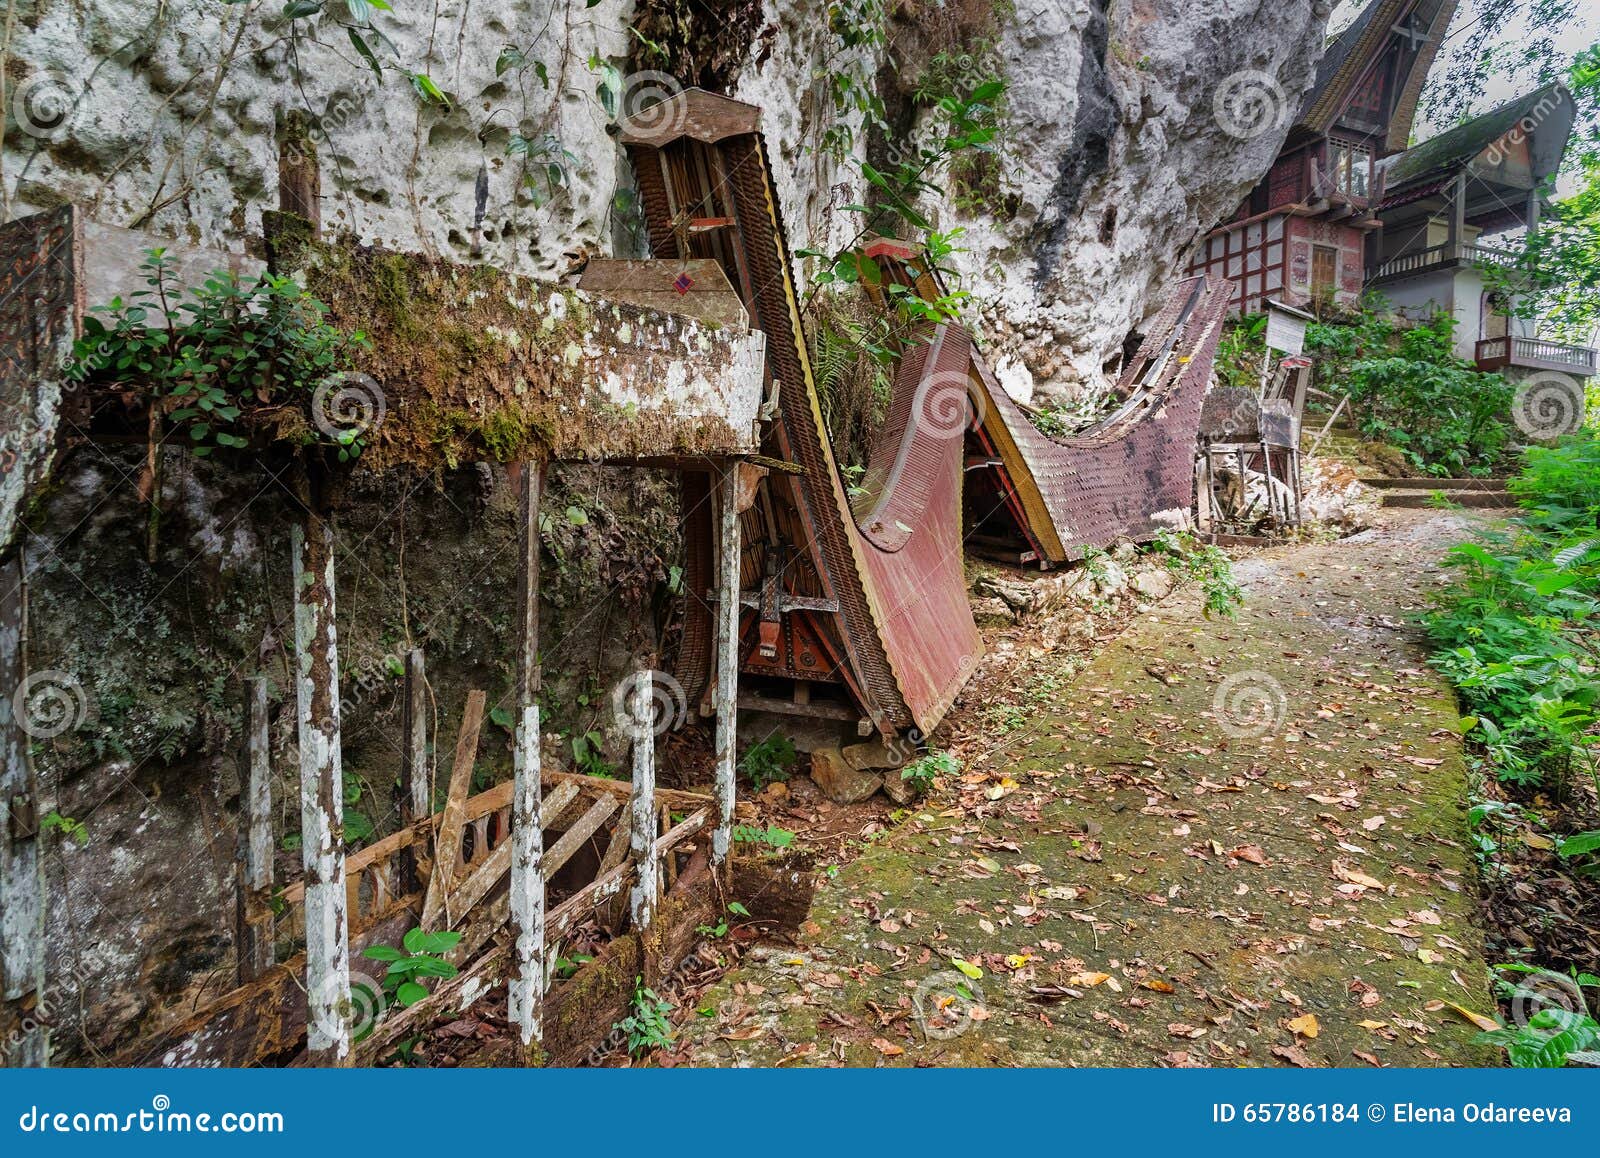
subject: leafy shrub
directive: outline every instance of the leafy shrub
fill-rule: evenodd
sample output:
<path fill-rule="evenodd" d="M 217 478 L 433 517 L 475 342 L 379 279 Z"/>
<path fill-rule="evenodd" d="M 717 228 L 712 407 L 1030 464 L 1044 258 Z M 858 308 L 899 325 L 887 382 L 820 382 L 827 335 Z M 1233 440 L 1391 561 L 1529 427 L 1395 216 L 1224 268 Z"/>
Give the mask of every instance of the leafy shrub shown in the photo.
<path fill-rule="evenodd" d="M 793 742 L 780 733 L 775 733 L 748 749 L 739 766 L 741 771 L 758 792 L 771 783 L 787 781 L 790 776 L 790 770 L 798 756 Z"/>
<path fill-rule="evenodd" d="M 1600 1063 L 1600 1024 L 1587 1014 L 1549 1006 L 1538 1011 L 1523 1026 L 1507 1026 L 1477 1035 L 1476 1041 L 1503 1047 L 1512 1066 L 1522 1068 L 1560 1068 L 1574 1061 L 1592 1065 Z"/>
<path fill-rule="evenodd" d="M 613 1028 L 626 1034 L 629 1054 L 636 1057 L 647 1051 L 671 1044 L 673 1035 L 668 1017 L 674 1008 L 671 1003 L 659 997 L 654 991 L 643 984 L 642 977 L 638 977 L 629 1015 L 615 1024 Z"/>
<path fill-rule="evenodd" d="M 1580 435 L 1565 440 L 1553 447 L 1531 446 L 1525 451 L 1521 471 L 1506 484 L 1523 509 L 1520 521 L 1540 531 L 1562 534 L 1596 534 L 1600 518 L 1600 440 Z"/>
<path fill-rule="evenodd" d="M 1480 373 L 1452 352 L 1453 319 L 1440 319 L 1430 324 L 1400 332 L 1394 348 L 1353 362 L 1346 385 L 1362 436 L 1397 446 L 1417 468 L 1443 477 L 1487 473 L 1500 458 L 1511 435 L 1509 413 L 1514 391 L 1500 375 Z"/>
<path fill-rule="evenodd" d="M 793 832 L 776 826 L 768 827 L 745 825 L 734 825 L 732 831 L 732 837 L 735 843 L 762 845 L 774 848 L 783 848 L 791 846 L 795 836 Z"/>
<path fill-rule="evenodd" d="M 920 795 L 926 794 L 932 787 L 937 776 L 954 774 L 961 766 L 958 758 L 951 753 L 942 750 L 930 752 L 907 765 L 901 772 L 902 780 L 910 784 L 916 793 Z"/>
<path fill-rule="evenodd" d="M 1215 545 L 1202 543 L 1190 533 L 1163 530 L 1157 534 L 1151 545 L 1152 551 L 1162 554 L 1169 569 L 1177 578 L 1198 582 L 1204 596 L 1203 616 L 1219 615 L 1228 618 L 1235 618 L 1237 606 L 1244 602 L 1243 591 L 1235 579 L 1229 557 Z"/>
<path fill-rule="evenodd" d="M 420 980 L 426 977 L 446 979 L 456 976 L 458 968 L 441 956 L 455 948 L 463 936 L 458 932 L 441 931 L 429 933 L 414 927 L 404 935 L 402 948 L 384 945 L 375 945 L 363 950 L 363 957 L 388 963 L 383 986 L 402 1007 L 409 1007 L 427 998 L 430 993 Z"/>
<path fill-rule="evenodd" d="M 194 454 L 204 456 L 217 447 L 245 448 L 250 434 L 241 418 L 250 407 L 308 399 L 316 385 L 348 367 L 353 353 L 370 345 L 363 332 L 343 333 L 326 322 L 327 306 L 305 292 L 294 279 L 266 274 L 250 282 L 224 271 L 210 275 L 202 286 L 182 291 L 174 259 L 162 248 L 154 248 L 141 266 L 147 288 L 96 307 L 85 320 L 66 373 L 71 382 L 142 388 L 173 407 L 166 414 L 175 429 L 186 431 Z M 338 435 L 340 461 L 355 458 L 362 450 L 359 428 Z"/>
<path fill-rule="evenodd" d="M 1514 391 L 1499 374 L 1482 374 L 1453 353 L 1454 320 L 1444 316 L 1422 327 L 1402 329 L 1391 319 L 1382 297 L 1372 296 L 1357 311 L 1306 325 L 1305 352 L 1312 357 L 1318 385 L 1326 391 L 1349 394 L 1352 417 L 1363 436 L 1398 447 L 1417 469 L 1442 476 L 1486 474 L 1500 458 L 1512 434 L 1509 413 Z M 1266 321 L 1261 314 L 1239 319 L 1225 331 L 1217 353 L 1217 371 L 1224 384 L 1256 390 L 1260 380 Z"/>
<path fill-rule="evenodd" d="M 1509 484 L 1524 506 L 1509 532 L 1452 547 L 1445 562 L 1456 570 L 1455 582 L 1437 597 L 1424 623 L 1440 650 L 1431 661 L 1454 683 L 1471 714 L 1465 722 L 1482 740 L 1502 781 L 1539 784 L 1552 774 L 1564 778 L 1575 764 L 1600 787 L 1594 732 L 1600 720 L 1600 657 L 1595 648 L 1595 627 L 1600 621 L 1600 537 L 1595 520 L 1600 508 L 1600 446 L 1582 436 L 1552 448 L 1528 448 L 1521 473 Z M 1574 834 L 1560 845 L 1565 856 L 1589 856 L 1595 851 L 1586 834 Z"/>

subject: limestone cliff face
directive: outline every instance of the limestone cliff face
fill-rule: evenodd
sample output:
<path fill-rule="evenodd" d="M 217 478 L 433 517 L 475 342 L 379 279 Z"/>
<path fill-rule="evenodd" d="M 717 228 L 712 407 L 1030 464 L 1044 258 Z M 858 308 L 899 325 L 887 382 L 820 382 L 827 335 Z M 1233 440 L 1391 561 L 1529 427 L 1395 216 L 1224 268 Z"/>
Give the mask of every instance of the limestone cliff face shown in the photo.
<path fill-rule="evenodd" d="M 1124 335 L 1156 306 L 1166 281 L 1183 271 L 1191 242 L 1226 216 L 1272 163 L 1320 57 L 1329 5 L 1307 0 L 1135 0 L 1023 0 L 1002 41 L 1013 118 L 1006 142 L 1005 184 L 1020 204 L 1012 218 L 978 217 L 967 221 L 970 252 L 966 260 L 994 340 L 1008 355 L 1015 385 L 1034 379 L 1041 393 L 1057 392 L 1072 379 L 1088 380 L 1119 351 Z M 1215 103 L 1226 80 L 1248 69 L 1274 79 L 1279 89 L 1262 82 L 1275 114 L 1258 135 L 1238 137 L 1219 119 Z"/>
<path fill-rule="evenodd" d="M 222 4 L 207 0 L 41 0 L 21 7 L 12 39 L 4 184 L 13 201 L 42 206 L 72 197 L 106 223 L 155 229 L 194 243 L 235 246 L 259 235 L 260 210 L 276 207 L 278 160 L 274 129 L 289 109 L 305 112 L 319 128 L 325 226 L 351 229 L 367 240 L 468 260 L 472 252 L 480 169 L 486 178 L 481 257 L 527 273 L 559 273 L 577 254 L 606 249 L 620 154 L 606 135 L 607 113 L 595 95 L 602 62 L 622 60 L 628 47 L 622 2 L 606 0 L 591 8 L 564 0 L 396 0 L 388 13 L 360 0 L 303 1 L 312 14 L 290 21 L 280 0 Z M 379 78 L 354 45 L 358 35 L 383 70 Z M 513 133 L 532 143 L 532 153 L 507 153 Z M 527 63 L 501 64 L 508 46 Z M 553 162 L 564 172 L 553 184 L 546 166 Z"/>
<path fill-rule="evenodd" d="M 1097 382 L 1102 366 L 1118 355 L 1125 336 L 1157 306 L 1166 280 L 1183 270 L 1192 240 L 1228 215 L 1273 161 L 1320 59 L 1330 4 L 1311 0 L 1019 0 L 1014 11 L 995 13 L 989 34 L 954 49 L 958 73 L 980 79 L 995 71 L 1008 85 L 995 181 L 975 196 L 953 192 L 934 208 L 942 227 L 966 230 L 954 262 L 981 308 L 981 329 L 1007 386 L 1020 395 L 1058 396 Z M 763 62 L 739 75 L 734 94 L 765 106 L 767 133 L 784 164 L 777 178 L 792 232 L 827 242 L 838 232 L 825 207 L 858 198 L 846 171 L 818 168 L 815 150 L 829 112 L 824 92 L 797 86 L 838 56 L 812 18 L 772 13 L 778 36 L 762 46 Z M 1265 94 L 1267 114 L 1248 136 L 1231 132 L 1220 121 L 1215 107 L 1227 79 L 1246 72 L 1265 74 L 1249 81 Z M 889 42 L 898 67 L 879 72 L 880 84 L 911 84 L 932 53 L 915 26 Z"/>
<path fill-rule="evenodd" d="M 940 50 L 970 78 L 992 69 L 1008 82 L 999 164 L 983 190 L 932 207 L 943 226 L 967 230 L 955 263 L 980 306 L 984 328 L 1013 390 L 1051 395 L 1094 380 L 1182 261 L 1192 239 L 1227 214 L 1272 160 L 1290 117 L 1243 139 L 1222 126 L 1214 108 L 1223 81 L 1247 69 L 1272 78 L 1282 110 L 1296 108 L 1320 54 L 1328 6 L 1323 0 L 981 0 L 938 6 L 915 0 L 887 5 L 885 43 L 846 50 L 829 27 L 824 0 L 734 0 L 716 20 L 666 0 L 584 6 L 583 0 L 417 0 L 374 11 L 361 0 L 325 0 L 318 12 L 291 22 L 280 4 L 172 0 L 154 9 L 142 0 L 44 0 L 21 10 L 10 48 L 3 186 L 14 206 L 78 199 L 111 224 L 140 224 L 196 243 L 240 245 L 259 235 L 259 212 L 276 204 L 275 124 L 292 108 L 307 111 L 319 126 L 325 221 L 387 244 L 470 260 L 474 255 L 520 271 L 557 277 L 589 255 L 638 250 L 625 199 L 629 176 L 599 91 L 617 68 L 616 100 L 628 107 L 679 76 L 761 104 L 792 242 L 826 247 L 855 225 L 836 208 L 860 198 L 855 171 L 818 147 L 838 118 L 828 91 L 830 73 L 850 67 L 875 80 L 892 108 Z M 668 40 L 665 55 L 639 51 L 628 23 Z M 384 69 L 379 79 L 354 47 L 354 30 Z M 920 122 L 913 114 L 895 128 L 914 135 Z"/>

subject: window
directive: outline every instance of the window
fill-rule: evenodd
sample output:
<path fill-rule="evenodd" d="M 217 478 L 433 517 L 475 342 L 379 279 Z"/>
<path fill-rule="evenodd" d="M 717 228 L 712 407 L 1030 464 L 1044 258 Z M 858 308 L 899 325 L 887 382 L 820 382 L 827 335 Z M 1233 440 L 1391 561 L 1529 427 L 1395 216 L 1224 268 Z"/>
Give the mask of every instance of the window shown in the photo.
<path fill-rule="evenodd" d="M 1371 151 L 1365 146 L 1334 140 L 1329 144 L 1329 159 L 1334 189 L 1350 197 L 1364 200 L 1369 196 L 1372 159 Z"/>

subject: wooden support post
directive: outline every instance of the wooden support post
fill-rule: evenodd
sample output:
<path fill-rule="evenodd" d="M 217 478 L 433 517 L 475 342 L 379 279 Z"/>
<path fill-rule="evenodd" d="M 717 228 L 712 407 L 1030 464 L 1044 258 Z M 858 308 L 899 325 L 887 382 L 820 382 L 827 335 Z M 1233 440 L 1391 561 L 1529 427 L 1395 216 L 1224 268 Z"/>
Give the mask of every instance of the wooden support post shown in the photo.
<path fill-rule="evenodd" d="M 510 925 L 514 940 L 512 969 L 508 987 L 510 1022 L 516 1027 L 524 1051 L 540 1043 L 546 975 L 545 949 L 546 885 L 544 872 L 541 797 L 539 614 L 539 524 L 543 476 L 542 463 L 523 463 L 519 509 L 520 540 L 514 750 L 514 787 L 511 814 Z"/>
<path fill-rule="evenodd" d="M 654 853 L 656 833 L 653 709 L 653 678 L 649 670 L 641 670 L 632 676 L 626 699 L 632 742 L 632 793 L 630 807 L 630 852 L 636 862 L 637 876 L 630 907 L 634 932 L 643 934 L 652 924 L 658 895 L 658 866 Z"/>
<path fill-rule="evenodd" d="M 406 652 L 404 659 L 405 682 L 402 721 L 403 743 L 400 794 L 400 807 L 403 823 L 407 825 L 432 814 L 433 770 L 427 758 L 427 695 L 423 649 L 417 648 Z"/>
<path fill-rule="evenodd" d="M 402 826 L 408 826 L 432 814 L 433 807 L 434 767 L 427 754 L 428 700 L 423 650 L 416 648 L 406 652 L 404 658 L 401 770 L 397 793 Z M 421 888 L 425 884 L 419 871 L 418 849 L 408 846 L 399 857 L 397 887 L 407 892 Z"/>
<path fill-rule="evenodd" d="M 309 504 L 304 522 L 292 528 L 296 682 L 298 729 L 308 1013 L 307 1052 L 313 1064 L 342 1065 L 350 1062 L 350 996 L 347 896 L 342 816 L 343 795 L 335 611 L 333 528 L 323 512 Z"/>
<path fill-rule="evenodd" d="M 0 565 L 0 974 L 7 1015 L 0 1024 L 7 1037 L 0 1040 L 0 1064 L 10 1067 L 41 1067 L 48 1064 L 48 1011 L 45 998 L 44 882 L 39 857 L 39 788 L 31 756 L 27 720 L 17 718 L 17 709 L 26 696 L 19 694 L 27 678 L 27 600 L 23 552 L 19 546 Z"/>
<path fill-rule="evenodd" d="M 1450 217 L 1448 225 L 1449 258 L 1453 260 L 1461 259 L 1464 242 L 1466 216 L 1467 172 L 1463 169 L 1457 176 L 1452 186 L 1450 210 Z"/>
<path fill-rule="evenodd" d="M 279 133 L 279 209 L 297 215 L 307 222 L 313 236 L 320 231 L 320 174 L 316 142 L 309 119 L 303 111 L 292 109 L 285 114 L 284 123 Z"/>
<path fill-rule="evenodd" d="M 272 801 L 268 709 L 268 682 L 265 676 L 255 676 L 247 684 L 244 709 L 244 741 L 241 747 L 240 786 L 240 829 L 238 865 L 239 917 L 236 942 L 238 980 L 241 985 L 263 974 L 273 963 L 273 928 L 268 901 L 273 879 Z"/>
<path fill-rule="evenodd" d="M 719 513 L 718 598 L 715 624 L 716 660 L 715 711 L 716 716 L 715 771 L 716 824 L 712 836 L 712 867 L 718 870 L 728 862 L 735 805 L 737 733 L 737 700 L 739 671 L 740 573 L 741 546 L 738 513 L 739 464 L 730 463 L 722 470 Z"/>

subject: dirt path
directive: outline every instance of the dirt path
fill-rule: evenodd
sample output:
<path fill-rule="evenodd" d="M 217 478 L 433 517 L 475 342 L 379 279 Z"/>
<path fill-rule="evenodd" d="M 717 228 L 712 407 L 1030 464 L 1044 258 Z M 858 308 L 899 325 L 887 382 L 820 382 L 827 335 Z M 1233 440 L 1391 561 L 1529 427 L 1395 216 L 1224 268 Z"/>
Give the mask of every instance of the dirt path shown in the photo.
<path fill-rule="evenodd" d="M 1181 593 L 1145 617 L 1068 681 L 1044 654 L 1023 659 L 1037 693 L 1023 709 L 966 713 L 965 774 L 821 887 L 798 947 L 758 947 L 697 1003 L 675 1056 L 695 1064 L 1430 1065 L 1488 1060 L 1469 1040 L 1477 1030 L 1444 1002 L 1489 1011 L 1463 800 L 1464 766 L 1451 694 L 1422 661 L 1424 640 L 1402 621 L 1439 577 L 1433 561 L 1462 530 L 1461 517 L 1438 511 L 1394 512 L 1382 527 L 1331 545 L 1272 549 L 1237 565 L 1248 599 L 1236 622 L 1203 620 L 1195 593 Z"/>

